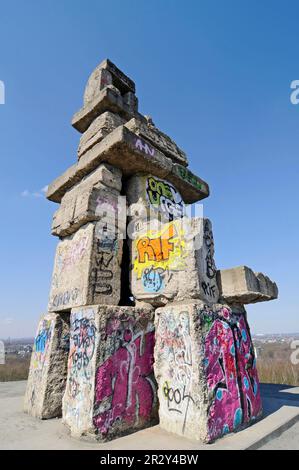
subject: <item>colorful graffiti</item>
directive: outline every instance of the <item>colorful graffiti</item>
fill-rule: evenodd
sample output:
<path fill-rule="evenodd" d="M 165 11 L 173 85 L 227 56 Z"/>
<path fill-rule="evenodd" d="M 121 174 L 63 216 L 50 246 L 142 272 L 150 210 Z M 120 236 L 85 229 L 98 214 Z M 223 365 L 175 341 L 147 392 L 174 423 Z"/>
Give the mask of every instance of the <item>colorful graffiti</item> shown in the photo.
<path fill-rule="evenodd" d="M 167 219 L 171 221 L 175 218 L 179 218 L 183 217 L 184 213 L 184 204 L 180 193 L 176 190 L 174 186 L 167 182 L 158 178 L 154 177 L 149 177 L 146 181 L 146 191 L 147 199 L 151 206 L 165 215 Z"/>
<path fill-rule="evenodd" d="M 65 421 L 72 427 L 74 426 L 77 431 L 83 431 L 89 426 L 92 419 L 93 393 L 92 394 L 93 384 L 93 380 L 95 367 L 93 359 L 95 354 L 97 329 L 95 323 L 95 314 L 93 309 L 85 309 L 73 312 L 71 316 L 70 335 L 70 348 L 68 362 L 68 374 L 66 390 L 63 402 L 64 413 L 63 413 Z"/>
<path fill-rule="evenodd" d="M 211 402 L 208 421 L 209 435 L 211 441 L 224 434 L 235 430 L 239 427 L 257 418 L 261 412 L 261 402 L 255 356 L 249 329 L 245 315 L 232 313 L 230 309 L 224 307 L 218 311 L 203 310 L 199 312 L 202 324 L 205 331 L 205 371 Z"/>
<path fill-rule="evenodd" d="M 162 230 L 151 230 L 144 236 L 138 237 L 135 241 L 135 251 L 136 255 L 134 263 L 134 271 L 137 275 L 137 279 L 142 279 L 149 288 L 151 283 L 154 290 L 158 291 L 162 289 L 164 285 L 163 280 L 163 273 L 183 270 L 186 265 L 185 260 L 187 255 L 186 242 L 184 232 L 183 224 L 178 220 L 163 225 Z"/>
<path fill-rule="evenodd" d="M 83 316 L 75 316 L 72 321 L 71 330 L 69 361 L 68 368 L 72 370 L 72 372 L 79 372 L 84 375 L 87 379 L 91 379 L 89 364 L 93 357 L 95 350 L 95 341 L 96 327 L 93 319 Z"/>
<path fill-rule="evenodd" d="M 94 415 L 94 425 L 103 436 L 113 431 L 114 426 L 128 427 L 149 421 L 153 414 L 153 409 L 156 402 L 156 385 L 153 373 L 153 360 L 154 338 L 153 325 L 148 325 L 147 329 L 141 329 L 132 320 L 120 321 L 116 317 L 109 322 L 106 333 L 110 338 L 111 350 L 107 359 L 97 368 Z"/>

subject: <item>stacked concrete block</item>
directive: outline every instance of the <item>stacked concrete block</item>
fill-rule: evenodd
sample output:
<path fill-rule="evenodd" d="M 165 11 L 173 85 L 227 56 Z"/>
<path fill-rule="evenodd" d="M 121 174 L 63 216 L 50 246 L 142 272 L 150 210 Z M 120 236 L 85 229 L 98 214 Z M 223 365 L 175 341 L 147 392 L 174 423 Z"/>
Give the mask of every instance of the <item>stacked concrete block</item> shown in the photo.
<path fill-rule="evenodd" d="M 276 284 L 269 279 L 269 277 L 261 273 L 255 273 L 249 268 L 245 266 L 240 266 L 234 268 L 218 271 L 217 276 L 221 296 L 223 300 L 231 304 L 247 304 L 276 299 L 278 296 L 278 289 Z"/>
<path fill-rule="evenodd" d="M 146 175 L 141 174 L 131 177 L 126 184 L 126 193 L 129 210 L 129 216 L 135 221 L 157 219 L 166 222 L 181 218 L 185 215 L 186 211 L 185 204 L 181 195 L 174 185 L 166 180 L 154 176 L 150 174 Z"/>
<path fill-rule="evenodd" d="M 54 313 L 49 313 L 41 317 L 37 330 L 34 343 L 26 392 L 24 406 L 24 411 L 35 417 L 42 419 L 47 419 L 61 416 L 62 408 L 62 398 L 65 389 L 67 373 L 67 361 L 69 349 L 69 319 L 66 315 Z"/>
<path fill-rule="evenodd" d="M 207 302 L 217 302 L 219 295 L 216 279 L 216 271 L 214 259 L 214 248 L 211 224 L 208 219 L 191 219 L 184 217 L 168 223 L 162 223 L 155 219 L 145 222 L 138 220 L 135 224 L 135 230 L 131 244 L 131 290 L 133 295 L 137 300 L 147 302 L 156 306 L 163 305 L 170 301 L 181 301 L 191 299 L 201 299 Z"/>
<path fill-rule="evenodd" d="M 153 310 L 128 307 L 106 306 L 90 306 L 74 309 L 71 314 L 70 349 L 68 364 L 68 376 L 66 389 L 63 401 L 63 416 L 64 421 L 74 436 L 86 435 L 101 440 L 109 440 L 117 436 L 129 433 L 157 423 L 158 420 L 156 386 L 153 370 L 154 336 L 154 314 Z"/>
<path fill-rule="evenodd" d="M 101 164 L 98 168 L 91 173 L 69 190 L 62 198 L 59 209 L 54 214 L 52 226 L 52 234 L 60 237 L 64 237 L 75 233 L 80 227 L 88 222 L 100 220 L 106 218 L 108 222 L 119 228 L 121 221 L 120 215 L 125 207 L 122 207 L 123 201 L 119 194 L 122 187 L 122 176 L 121 171 L 106 164 Z"/>
<path fill-rule="evenodd" d="M 56 252 L 49 303 L 49 311 L 65 311 L 75 307 L 98 303 L 103 304 L 118 305 L 120 298 L 120 291 L 122 251 L 123 241 L 119 238 L 117 233 L 106 235 L 105 228 L 100 222 L 91 222 L 83 226 L 72 235 L 65 238 L 59 242 Z"/>
<path fill-rule="evenodd" d="M 155 374 L 158 384 L 160 406 L 159 410 L 160 426 L 166 430 L 188 438 L 206 442 L 211 442 L 229 432 L 233 432 L 252 423 L 261 416 L 262 409 L 254 350 L 244 309 L 232 310 L 227 305 L 213 304 L 210 308 L 204 302 L 190 303 L 171 304 L 156 310 Z"/>
<path fill-rule="evenodd" d="M 156 424 L 158 419 L 157 385 L 153 373 L 154 333 L 154 314 L 156 318 L 155 370 L 160 404 L 160 423 L 163 428 L 189 438 L 210 442 L 226 433 L 242 428 L 260 417 L 261 405 L 255 359 L 244 304 L 277 298 L 277 287 L 268 277 L 244 267 L 217 271 L 214 259 L 214 239 L 210 220 L 202 217 L 189 218 L 189 205 L 209 196 L 209 185 L 189 169 L 187 155 L 171 138 L 155 126 L 151 118 L 139 114 L 134 82 L 108 60 L 104 60 L 92 73 L 86 86 L 82 108 L 73 117 L 71 125 L 81 133 L 76 162 L 48 186 L 47 198 L 60 205 L 53 218 L 52 234 L 60 238 L 56 252 L 48 312 L 40 325 L 33 354 L 26 396 L 26 411 L 43 419 L 61 413 L 63 389 L 63 419 L 73 435 L 95 437 L 99 440 L 107 440 Z M 61 338 L 69 328 L 71 334 L 66 348 L 62 348 Z M 68 366 L 65 361 L 69 345 Z"/>
<path fill-rule="evenodd" d="M 124 124 L 125 120 L 118 115 L 108 111 L 102 114 L 95 119 L 88 128 L 82 135 L 80 139 L 78 150 L 78 159 L 95 145 L 100 142 L 111 132 L 119 126 Z"/>

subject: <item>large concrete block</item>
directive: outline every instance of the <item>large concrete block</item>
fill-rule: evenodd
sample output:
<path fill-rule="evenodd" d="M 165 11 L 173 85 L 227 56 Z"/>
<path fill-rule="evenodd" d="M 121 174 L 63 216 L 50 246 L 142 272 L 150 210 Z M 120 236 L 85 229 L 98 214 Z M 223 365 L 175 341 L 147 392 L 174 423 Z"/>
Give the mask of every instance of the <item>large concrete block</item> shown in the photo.
<path fill-rule="evenodd" d="M 57 247 L 52 280 L 49 303 L 49 311 L 65 311 L 77 306 L 93 304 L 102 304 L 117 305 L 120 299 L 120 290 L 122 251 L 123 241 L 116 227 L 101 222 L 89 223 L 80 228 L 76 233 L 60 241 Z"/>
<path fill-rule="evenodd" d="M 118 126 L 115 130 L 110 133 L 102 140 L 85 152 L 75 166 L 72 167 L 50 184 L 47 193 L 47 198 L 52 201 L 56 202 L 60 202 L 63 196 L 73 185 L 91 172 L 104 162 L 108 163 L 114 167 L 121 169 L 125 176 L 132 176 L 138 173 L 151 174 L 160 178 L 164 178 L 174 185 L 181 194 L 186 204 L 193 203 L 209 196 L 209 185 L 182 165 L 175 163 L 158 149 L 157 149 L 148 142 L 132 132 L 124 126 Z"/>
<path fill-rule="evenodd" d="M 138 112 L 138 103 L 137 99 L 133 100 L 129 98 L 132 97 L 131 93 L 124 97 L 117 88 L 112 85 L 108 85 L 103 89 L 96 93 L 91 101 L 89 101 L 76 113 L 74 115 L 72 119 L 72 126 L 81 133 L 85 132 L 96 118 L 107 111 L 120 115 L 126 121 L 136 116 L 140 119 L 145 119 Z"/>
<path fill-rule="evenodd" d="M 129 232 L 132 228 L 132 239 L 130 243 L 131 251 L 131 273 L 130 278 L 132 295 L 139 301 L 144 301 L 156 306 L 163 305 L 170 301 L 182 301 L 188 299 L 201 299 L 209 303 L 217 302 L 219 295 L 216 279 L 216 269 L 214 261 L 214 244 L 211 224 L 208 219 L 190 219 L 185 217 L 165 224 L 155 220 L 147 222 L 139 221 L 130 223 Z"/>
<path fill-rule="evenodd" d="M 52 234 L 56 236 L 63 237 L 75 233 L 80 227 L 88 222 L 100 220 L 104 217 L 114 218 L 114 222 L 118 227 L 118 221 L 123 224 L 124 212 L 126 205 L 124 198 L 121 198 L 119 191 L 121 187 L 121 171 L 104 164 L 103 164 L 71 189 L 63 196 L 60 207 L 55 213 L 53 217 L 52 228 Z"/>
<path fill-rule="evenodd" d="M 255 273 L 249 268 L 245 266 L 240 266 L 234 268 L 218 271 L 217 278 L 221 297 L 227 302 L 231 304 L 246 304 L 272 300 L 278 298 L 278 289 L 276 283 L 271 281 L 268 277 L 261 273 Z"/>
<path fill-rule="evenodd" d="M 135 93 L 135 83 L 127 76 L 114 64 L 108 59 L 104 59 L 95 69 L 90 76 L 87 83 L 84 94 L 84 104 L 85 104 L 93 100 L 93 99 L 99 92 L 101 90 L 110 85 L 115 86 L 121 93 L 123 95 L 127 94 L 128 92 Z"/>
<path fill-rule="evenodd" d="M 87 130 L 81 136 L 79 145 L 78 150 L 78 157 L 79 159 L 82 155 L 96 144 L 98 143 L 111 132 L 120 125 L 124 124 L 126 121 L 116 114 L 109 112 L 105 112 L 95 119 Z"/>
<path fill-rule="evenodd" d="M 72 310 L 71 319 L 70 352 L 69 356 L 67 386 L 63 401 L 63 421 L 70 428 L 72 435 L 78 436 L 82 435 L 95 436 L 100 440 L 107 440 L 142 429 L 157 423 L 157 407 L 156 384 L 153 372 L 154 327 L 152 310 L 129 307 L 90 306 Z"/>
<path fill-rule="evenodd" d="M 158 384 L 160 426 L 167 431 L 189 438 L 205 442 L 210 442 L 227 433 L 235 431 L 250 424 L 261 416 L 262 410 L 255 356 L 249 328 L 244 310 L 232 310 L 225 305 L 215 304 L 210 307 L 203 303 L 187 303 L 178 305 L 173 304 L 156 310 L 155 374 Z"/>
<path fill-rule="evenodd" d="M 158 149 L 175 162 L 180 164 L 184 166 L 188 166 L 188 160 L 186 155 L 169 136 L 164 133 L 157 128 L 155 126 L 152 122 L 147 122 L 143 121 L 133 118 L 125 124 L 126 127 L 139 136 L 147 141 Z"/>
<path fill-rule="evenodd" d="M 65 389 L 67 373 L 67 361 L 69 349 L 69 315 L 63 314 L 50 313 L 43 316 L 39 323 L 34 343 L 27 386 L 24 403 L 24 411 L 35 417 L 42 419 L 46 419 L 60 417 L 62 412 L 62 399 Z"/>
<path fill-rule="evenodd" d="M 141 220 L 155 218 L 167 222 L 171 221 L 174 219 L 183 217 L 186 211 L 184 202 L 181 195 L 174 186 L 166 180 L 150 175 L 135 175 L 128 180 L 126 184 L 126 195 L 129 208 L 129 214 L 132 218 Z"/>

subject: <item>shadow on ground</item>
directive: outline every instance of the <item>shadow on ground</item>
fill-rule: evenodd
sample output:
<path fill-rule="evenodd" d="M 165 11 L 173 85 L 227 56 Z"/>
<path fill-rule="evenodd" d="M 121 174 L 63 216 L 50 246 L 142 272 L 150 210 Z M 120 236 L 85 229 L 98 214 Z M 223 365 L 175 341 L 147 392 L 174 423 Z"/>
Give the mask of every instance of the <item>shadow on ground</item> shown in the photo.
<path fill-rule="evenodd" d="M 262 383 L 261 386 L 261 392 L 263 404 L 264 417 L 268 416 L 285 406 L 299 407 L 299 387 L 290 386 L 286 385 L 272 384 L 266 384 Z"/>

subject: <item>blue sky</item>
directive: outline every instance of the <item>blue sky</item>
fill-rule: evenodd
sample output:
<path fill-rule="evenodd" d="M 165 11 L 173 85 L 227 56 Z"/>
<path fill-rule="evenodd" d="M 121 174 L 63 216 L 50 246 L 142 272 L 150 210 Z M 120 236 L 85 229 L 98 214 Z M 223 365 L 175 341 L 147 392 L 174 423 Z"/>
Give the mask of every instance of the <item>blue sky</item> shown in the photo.
<path fill-rule="evenodd" d="M 0 80 L 4 81 L 6 89 L 6 105 L 0 105 L 1 198 L 0 337 L 33 335 L 38 317 L 46 308 L 57 239 L 50 235 L 51 218 L 57 206 L 43 198 L 42 189 L 75 161 L 79 135 L 70 125 L 71 116 L 81 107 L 84 87 L 89 74 L 107 56 L 136 81 L 141 113 L 151 115 L 157 126 L 173 137 L 188 154 L 191 169 L 210 184 L 211 195 L 204 203 L 204 214 L 212 219 L 216 246 L 216 261 L 219 268 L 227 268 L 242 264 L 267 274 L 279 284 L 280 296 L 277 301 L 248 306 L 249 319 L 254 333 L 299 331 L 298 292 L 298 182 L 299 105 L 295 106 L 290 103 L 290 82 L 299 78 L 298 55 L 298 23 L 299 5 L 297 1 L 195 0 L 178 1 L 172 0 L 115 0 L 111 2 L 99 0 L 36 0 L 13 1 L 0 3 Z"/>

